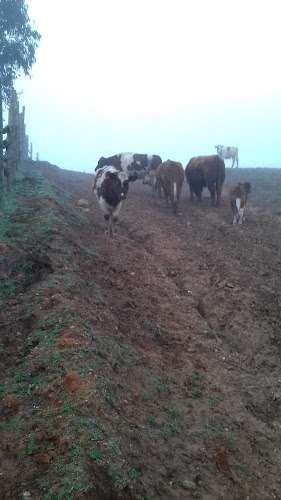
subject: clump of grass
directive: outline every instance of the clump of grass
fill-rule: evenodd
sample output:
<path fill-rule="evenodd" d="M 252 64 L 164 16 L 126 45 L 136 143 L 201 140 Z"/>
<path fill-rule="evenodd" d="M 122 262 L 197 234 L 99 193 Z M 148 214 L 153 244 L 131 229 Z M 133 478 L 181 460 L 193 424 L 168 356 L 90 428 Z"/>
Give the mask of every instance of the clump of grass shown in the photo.
<path fill-rule="evenodd" d="M 135 309 L 136 307 L 135 303 L 129 299 L 126 299 L 123 303 L 124 307 Z"/>

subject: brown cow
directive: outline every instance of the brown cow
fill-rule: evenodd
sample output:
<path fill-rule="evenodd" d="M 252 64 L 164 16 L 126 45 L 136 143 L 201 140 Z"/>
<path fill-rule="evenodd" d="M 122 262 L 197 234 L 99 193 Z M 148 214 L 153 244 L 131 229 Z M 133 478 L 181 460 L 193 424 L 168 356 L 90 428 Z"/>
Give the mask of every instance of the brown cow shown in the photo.
<path fill-rule="evenodd" d="M 168 199 L 169 197 L 173 207 L 174 215 L 178 215 L 178 205 L 181 192 L 184 180 L 184 170 L 182 164 L 179 162 L 168 160 L 162 163 L 157 167 L 155 179 L 156 179 L 156 184 L 159 190 L 163 188 L 166 204 L 168 204 Z"/>
<path fill-rule="evenodd" d="M 247 201 L 248 194 L 251 193 L 251 184 L 248 182 L 243 183 L 239 183 L 238 185 L 234 186 L 230 189 L 229 195 L 231 208 L 233 216 L 233 225 L 237 225 L 237 217 L 238 219 L 238 224 L 242 226 L 243 216 L 244 212 Z"/>
<path fill-rule="evenodd" d="M 217 155 L 211 155 L 209 156 L 202 156 L 191 158 L 185 169 L 186 178 L 190 189 L 190 201 L 194 200 L 193 192 L 197 196 L 198 200 L 202 201 L 202 192 L 204 187 L 208 188 L 211 195 L 211 205 L 219 207 L 222 188 L 223 183 L 225 179 L 225 165 L 223 160 Z M 217 200 L 215 204 L 215 191 L 217 194 Z"/>

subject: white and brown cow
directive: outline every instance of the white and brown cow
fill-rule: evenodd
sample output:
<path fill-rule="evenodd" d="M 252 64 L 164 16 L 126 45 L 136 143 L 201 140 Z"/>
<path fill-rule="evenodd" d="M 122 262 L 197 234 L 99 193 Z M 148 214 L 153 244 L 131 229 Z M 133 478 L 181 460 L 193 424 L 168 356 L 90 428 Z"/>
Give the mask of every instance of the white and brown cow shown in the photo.
<path fill-rule="evenodd" d="M 137 175 L 126 172 L 120 171 L 114 166 L 106 166 L 99 169 L 95 175 L 92 189 L 98 198 L 99 204 L 104 216 L 105 221 L 109 221 L 109 232 L 107 229 L 106 233 L 112 236 L 116 234 L 116 231 L 114 226 L 118 219 L 118 216 L 122 205 L 122 201 L 125 199 L 128 192 L 129 184 L 137 179 Z"/>
<path fill-rule="evenodd" d="M 237 218 L 238 220 L 238 224 L 242 226 L 244 212 L 247 201 L 248 194 L 251 192 L 251 184 L 248 182 L 240 183 L 230 189 L 229 196 L 230 200 L 230 204 L 233 216 L 233 225 L 237 225 Z"/>
<path fill-rule="evenodd" d="M 95 171 L 105 166 L 114 166 L 117 170 L 137 174 L 148 172 L 151 170 L 155 170 L 162 161 L 160 156 L 156 155 L 152 155 L 132 153 L 120 153 L 107 158 L 103 157 L 100 158 L 96 167 Z"/>
<path fill-rule="evenodd" d="M 217 155 L 211 155 L 209 156 L 202 156 L 191 158 L 185 169 L 186 178 L 190 189 L 190 201 L 194 201 L 194 192 L 200 202 L 202 198 L 203 187 L 207 187 L 211 195 L 211 205 L 219 207 L 222 188 L 223 183 L 225 179 L 225 165 L 223 160 Z M 215 194 L 217 194 L 217 199 L 215 202 Z"/>
<path fill-rule="evenodd" d="M 174 214 L 177 215 L 178 213 L 178 206 L 181 192 L 184 180 L 184 170 L 182 164 L 179 162 L 168 160 L 162 163 L 157 167 L 155 177 L 156 184 L 159 189 L 162 188 L 164 192 L 165 200 L 167 206 L 169 198 L 171 202 L 173 207 Z M 158 193 L 161 195 L 161 192 Z"/>

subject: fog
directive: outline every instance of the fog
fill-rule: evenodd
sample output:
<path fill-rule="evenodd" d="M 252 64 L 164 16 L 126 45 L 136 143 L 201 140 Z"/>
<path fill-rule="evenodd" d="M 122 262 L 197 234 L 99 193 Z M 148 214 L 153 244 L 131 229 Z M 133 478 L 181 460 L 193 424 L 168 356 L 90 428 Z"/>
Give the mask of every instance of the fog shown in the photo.
<path fill-rule="evenodd" d="M 280 167 L 281 72 L 278 65 L 280 44 L 279 5 L 276 1 L 199 1 L 115 0 L 69 2 L 65 0 L 29 0 L 29 14 L 42 36 L 31 78 L 20 78 L 14 87 L 20 92 L 20 107 L 25 105 L 25 119 L 28 135 L 33 147 L 33 160 L 37 152 L 40 158 L 67 169 L 92 172 L 101 156 L 109 156 L 124 151 L 159 154 L 163 160 L 170 159 L 183 162 L 184 167 L 192 156 L 216 153 L 214 145 L 238 146 L 240 167 Z M 231 166 L 231 160 L 226 160 L 226 166 Z"/>

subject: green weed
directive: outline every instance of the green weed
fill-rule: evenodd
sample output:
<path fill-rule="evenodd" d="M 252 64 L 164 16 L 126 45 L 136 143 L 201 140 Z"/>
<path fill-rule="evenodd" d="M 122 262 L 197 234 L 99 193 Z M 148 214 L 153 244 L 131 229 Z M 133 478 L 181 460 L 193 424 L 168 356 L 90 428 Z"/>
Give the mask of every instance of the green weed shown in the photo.
<path fill-rule="evenodd" d="M 136 307 L 135 303 L 129 299 L 126 299 L 123 303 L 124 307 L 126 307 L 130 308 L 135 309 Z"/>
<path fill-rule="evenodd" d="M 16 430 L 18 430 L 19 426 L 18 422 L 17 422 L 16 418 L 13 418 L 7 425 L 5 429 L 6 431 L 10 431 L 12 432 Z"/>
<path fill-rule="evenodd" d="M 83 449 L 81 445 L 81 442 L 75 442 L 73 445 L 73 449 L 70 454 L 70 457 L 72 461 L 76 460 L 76 459 L 84 454 L 84 453 Z"/>
<path fill-rule="evenodd" d="M 156 426 L 158 425 L 158 421 L 157 423 L 155 416 L 153 414 L 149 414 L 147 417 L 148 422 L 153 425 Z"/>
<path fill-rule="evenodd" d="M 142 480 L 140 472 L 135 469 L 132 469 L 128 471 L 128 476 L 132 479 L 137 481 L 143 483 L 143 480 Z"/>
<path fill-rule="evenodd" d="M 65 401 L 61 407 L 60 410 L 62 413 L 66 413 L 73 412 L 74 410 L 73 403 L 68 401 Z"/>
<path fill-rule="evenodd" d="M 104 457 L 102 455 L 100 450 L 98 449 L 93 449 L 89 451 L 88 454 L 90 457 L 91 458 L 99 463 L 100 461 L 104 461 Z"/>
<path fill-rule="evenodd" d="M 211 404 L 215 404 L 218 400 L 218 398 L 214 396 L 209 396 L 209 400 Z"/>
<path fill-rule="evenodd" d="M 140 393 L 139 398 L 140 396 L 140 400 L 144 402 L 148 401 L 149 396 L 148 395 L 147 393 Z"/>
<path fill-rule="evenodd" d="M 166 412 L 167 412 L 169 417 L 175 419 L 180 419 L 182 416 L 180 411 L 176 408 L 172 408 L 174 407 L 170 408 L 166 408 Z"/>
<path fill-rule="evenodd" d="M 120 454 L 121 452 L 119 446 L 116 441 L 115 441 L 112 439 L 108 439 L 107 443 L 108 445 L 115 453 Z"/>
<path fill-rule="evenodd" d="M 172 423 L 167 424 L 169 425 L 171 429 L 172 435 L 174 435 L 174 436 L 179 434 L 180 433 L 180 429 L 176 428 Z"/>
<path fill-rule="evenodd" d="M 5 392 L 7 390 L 7 386 L 5 383 L 4 385 L 0 385 L 0 394 Z"/>

